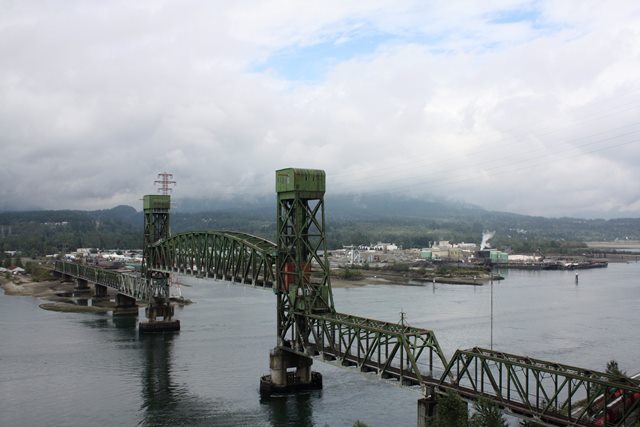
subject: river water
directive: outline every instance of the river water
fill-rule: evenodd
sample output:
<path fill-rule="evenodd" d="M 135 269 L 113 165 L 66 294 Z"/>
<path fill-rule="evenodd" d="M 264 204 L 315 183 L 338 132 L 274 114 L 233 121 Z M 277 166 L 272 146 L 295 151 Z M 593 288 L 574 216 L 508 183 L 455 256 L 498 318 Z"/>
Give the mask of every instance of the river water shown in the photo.
<path fill-rule="evenodd" d="M 268 373 L 268 352 L 275 344 L 275 297 L 271 291 L 220 282 L 183 278 L 191 286 L 182 288 L 183 295 L 197 302 L 176 312 L 183 328 L 178 335 L 138 336 L 135 319 L 117 320 L 108 315 L 49 312 L 38 308 L 41 301 L 33 298 L 0 295 L 0 426 L 61 425 L 72 426 L 111 425 L 318 426 L 350 426 L 358 419 L 374 426 L 415 426 L 418 392 L 348 369 L 314 361 L 314 369 L 324 374 L 324 390 L 260 402 L 258 391 L 259 376 Z M 574 271 L 502 271 L 506 279 L 493 285 L 494 328 L 493 349 L 601 370 L 614 358 L 630 374 L 640 371 L 640 341 L 637 334 L 640 315 L 640 264 L 611 264 L 606 269 L 582 270 L 576 286 Z M 398 322 L 403 311 L 410 325 L 433 329 L 448 358 L 457 348 L 490 347 L 491 286 L 429 285 L 423 286 L 376 285 L 333 290 L 337 311 L 393 322 Z"/>

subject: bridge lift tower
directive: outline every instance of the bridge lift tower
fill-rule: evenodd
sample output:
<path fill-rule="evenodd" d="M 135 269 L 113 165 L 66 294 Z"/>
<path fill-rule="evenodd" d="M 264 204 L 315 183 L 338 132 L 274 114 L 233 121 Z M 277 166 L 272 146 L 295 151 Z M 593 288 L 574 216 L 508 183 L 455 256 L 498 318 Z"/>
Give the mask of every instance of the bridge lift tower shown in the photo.
<path fill-rule="evenodd" d="M 142 275 L 152 289 L 146 310 L 147 322 L 140 322 L 139 327 L 140 332 L 153 332 L 176 331 L 180 329 L 180 320 L 173 320 L 174 308 L 170 303 L 169 286 L 169 273 L 156 271 L 151 268 L 154 264 L 152 257 L 151 245 L 170 236 L 170 197 L 167 193 L 161 195 L 145 195 L 143 199 L 144 221 L 144 237 Z"/>
<path fill-rule="evenodd" d="M 277 215 L 276 285 L 273 289 L 277 296 L 277 345 L 270 353 L 270 374 L 262 377 L 260 387 L 261 393 L 284 392 L 302 389 L 322 388 L 322 375 L 311 371 L 313 347 L 308 344 L 312 329 L 308 316 L 335 313 L 330 281 L 324 225 L 325 172 L 321 170 L 287 168 L 276 171 Z M 294 371 L 287 370 L 295 367 Z"/>

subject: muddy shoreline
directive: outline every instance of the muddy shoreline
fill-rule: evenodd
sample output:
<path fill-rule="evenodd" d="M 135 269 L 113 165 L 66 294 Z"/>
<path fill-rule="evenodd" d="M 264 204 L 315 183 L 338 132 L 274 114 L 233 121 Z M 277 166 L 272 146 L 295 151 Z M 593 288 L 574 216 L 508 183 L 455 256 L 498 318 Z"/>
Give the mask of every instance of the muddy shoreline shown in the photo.
<path fill-rule="evenodd" d="M 109 296 L 99 298 L 95 297 L 92 289 L 77 290 L 74 282 L 60 282 L 59 280 L 33 281 L 29 275 L 22 275 L 9 278 L 0 277 L 0 285 L 5 295 L 18 296 L 30 296 L 44 301 L 39 307 L 48 311 L 86 313 L 105 313 L 112 312 L 115 307 L 114 296 L 109 289 Z M 438 277 L 432 278 L 417 277 L 410 273 L 385 272 L 372 270 L 363 272 L 363 276 L 357 280 L 349 280 L 331 276 L 332 288 L 349 288 L 382 285 L 407 286 L 423 286 L 432 282 L 453 285 L 471 285 L 478 286 L 488 282 L 489 278 L 482 277 L 475 280 L 471 279 Z M 186 299 L 182 303 L 192 303 Z"/>
<path fill-rule="evenodd" d="M 3 290 L 5 295 L 20 296 L 29 296 L 40 299 L 47 302 L 40 304 L 40 308 L 51 311 L 68 312 L 77 312 L 106 313 L 115 309 L 115 303 L 107 297 L 103 298 L 95 298 L 91 289 L 79 291 L 75 289 L 75 283 L 71 282 L 62 282 L 55 280 L 33 282 L 29 276 L 18 276 L 8 279 L 4 278 L 0 278 L 0 286 Z M 87 305 L 89 300 L 91 300 L 91 305 Z"/>
<path fill-rule="evenodd" d="M 433 283 L 452 285 L 457 285 L 480 286 L 491 283 L 493 277 L 494 282 L 504 278 L 496 274 L 478 274 L 476 278 L 465 276 L 434 276 L 426 277 L 422 274 L 417 274 L 410 272 L 395 272 L 375 270 L 359 270 L 362 275 L 359 279 L 349 280 L 334 276 L 331 277 L 331 283 L 333 288 L 344 288 L 359 287 L 372 285 L 422 286 Z"/>

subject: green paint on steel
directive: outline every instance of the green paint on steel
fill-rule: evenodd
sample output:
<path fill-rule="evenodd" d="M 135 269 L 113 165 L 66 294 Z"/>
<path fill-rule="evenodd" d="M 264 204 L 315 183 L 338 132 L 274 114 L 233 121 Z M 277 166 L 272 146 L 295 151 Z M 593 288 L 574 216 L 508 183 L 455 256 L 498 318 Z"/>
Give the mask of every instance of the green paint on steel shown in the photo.
<path fill-rule="evenodd" d="M 458 350 L 451 359 L 437 386 L 440 392 L 450 390 L 469 400 L 483 398 L 524 416 L 534 417 L 546 423 L 566 425 L 588 426 L 597 425 L 597 421 L 608 417 L 605 425 L 615 426 L 624 425 L 640 408 L 640 380 L 634 379 L 562 364 L 501 352 L 484 349 L 476 347 L 468 350 Z"/>
<path fill-rule="evenodd" d="M 276 190 L 279 199 L 293 199 L 297 198 L 311 200 L 322 200 L 325 192 L 325 172 L 321 170 L 305 169 L 288 168 L 276 171 Z"/>
<path fill-rule="evenodd" d="M 341 313 L 329 313 L 321 315 L 310 314 L 306 316 L 312 331 L 309 341 L 307 352 L 313 354 L 322 354 L 325 359 L 337 360 L 340 364 L 357 366 L 361 371 L 374 371 L 382 378 L 394 378 L 407 385 L 417 385 L 429 380 L 433 381 L 447 366 L 447 360 L 432 330 L 385 322 Z"/>
<path fill-rule="evenodd" d="M 173 308 L 170 304 L 169 298 L 170 294 L 169 287 L 169 273 L 154 270 L 150 268 L 155 262 L 152 249 L 152 245 L 158 242 L 168 239 L 170 235 L 170 195 L 144 195 L 143 200 L 144 224 L 143 259 L 141 269 L 142 275 L 156 290 L 151 297 L 146 311 L 148 319 L 155 320 L 157 315 L 164 317 L 165 320 L 170 320 L 173 313 Z"/>
<path fill-rule="evenodd" d="M 54 271 L 67 275 L 74 278 L 80 278 L 89 282 L 109 287 L 124 295 L 140 300 L 147 300 L 154 294 L 155 290 L 152 286 L 150 281 L 143 278 L 138 275 L 113 271 L 98 267 L 93 266 L 61 261 L 56 261 L 54 265 Z"/>
<path fill-rule="evenodd" d="M 297 351 L 305 351 L 312 331 L 308 315 L 317 314 L 329 314 L 335 312 L 331 287 L 324 227 L 325 219 L 324 210 L 325 172 L 321 170 L 288 168 L 276 171 L 277 213 L 277 280 L 274 289 L 277 296 L 277 327 L 278 345 Z"/>
<path fill-rule="evenodd" d="M 148 267 L 153 264 L 152 254 L 149 249 L 153 244 L 166 239 L 170 236 L 170 195 L 144 195 L 143 200 L 144 224 L 143 259 L 142 272 L 146 277 L 152 279 L 154 275 Z"/>
<path fill-rule="evenodd" d="M 204 231 L 179 233 L 151 245 L 149 251 L 151 262 L 149 269 L 156 272 L 164 273 L 175 272 L 266 287 L 272 287 L 275 280 L 276 246 L 273 242 L 245 233 L 229 231 Z"/>

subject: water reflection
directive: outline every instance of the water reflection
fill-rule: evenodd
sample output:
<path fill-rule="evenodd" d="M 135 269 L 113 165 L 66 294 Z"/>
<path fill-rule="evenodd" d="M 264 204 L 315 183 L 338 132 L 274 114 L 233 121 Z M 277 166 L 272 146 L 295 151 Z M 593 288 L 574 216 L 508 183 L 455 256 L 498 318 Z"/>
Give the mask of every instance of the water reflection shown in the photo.
<path fill-rule="evenodd" d="M 175 407 L 178 396 L 174 396 L 175 388 L 171 379 L 171 352 L 173 344 L 173 335 L 141 335 L 145 363 L 144 368 L 142 390 L 143 404 L 142 409 L 146 410 L 145 423 L 151 425 L 158 425 L 166 423 L 166 418 L 169 414 L 169 409 Z"/>
<path fill-rule="evenodd" d="M 267 399 L 261 399 L 261 404 L 268 406 L 269 418 L 272 426 L 277 427 L 290 426 L 292 425 L 304 427 L 310 427 L 314 426 L 313 417 L 313 402 L 322 396 L 321 390 L 320 391 L 310 392 L 292 395 L 275 397 Z"/>
<path fill-rule="evenodd" d="M 113 324 L 117 329 L 121 329 L 130 330 L 131 334 L 137 333 L 136 329 L 138 321 L 138 318 L 134 316 L 116 316 L 110 318 Z"/>
<path fill-rule="evenodd" d="M 189 392 L 187 384 L 181 384 L 174 378 L 173 359 L 173 350 L 178 340 L 178 335 L 172 334 L 146 334 L 139 337 L 144 357 L 144 371 L 141 376 L 142 384 L 142 405 L 140 409 L 144 412 L 144 418 L 140 424 L 151 426 L 186 425 L 234 425 L 232 421 L 228 424 L 231 418 L 220 413 L 215 409 L 221 407 L 212 401 L 198 397 Z"/>
<path fill-rule="evenodd" d="M 170 334 L 148 334 L 139 337 L 144 357 L 144 366 L 142 376 L 142 405 L 140 409 L 145 412 L 141 424 L 150 426 L 181 425 L 206 425 L 229 426 L 243 425 L 249 420 L 255 419 L 257 425 L 264 423 L 264 415 L 229 408 L 229 402 L 203 399 L 190 392 L 187 384 L 180 384 L 176 379 L 180 372 L 174 372 L 174 346 L 179 344 L 179 336 Z M 321 398 L 321 391 L 269 399 L 260 402 L 268 414 L 270 426 L 313 426 L 313 399 Z"/>

